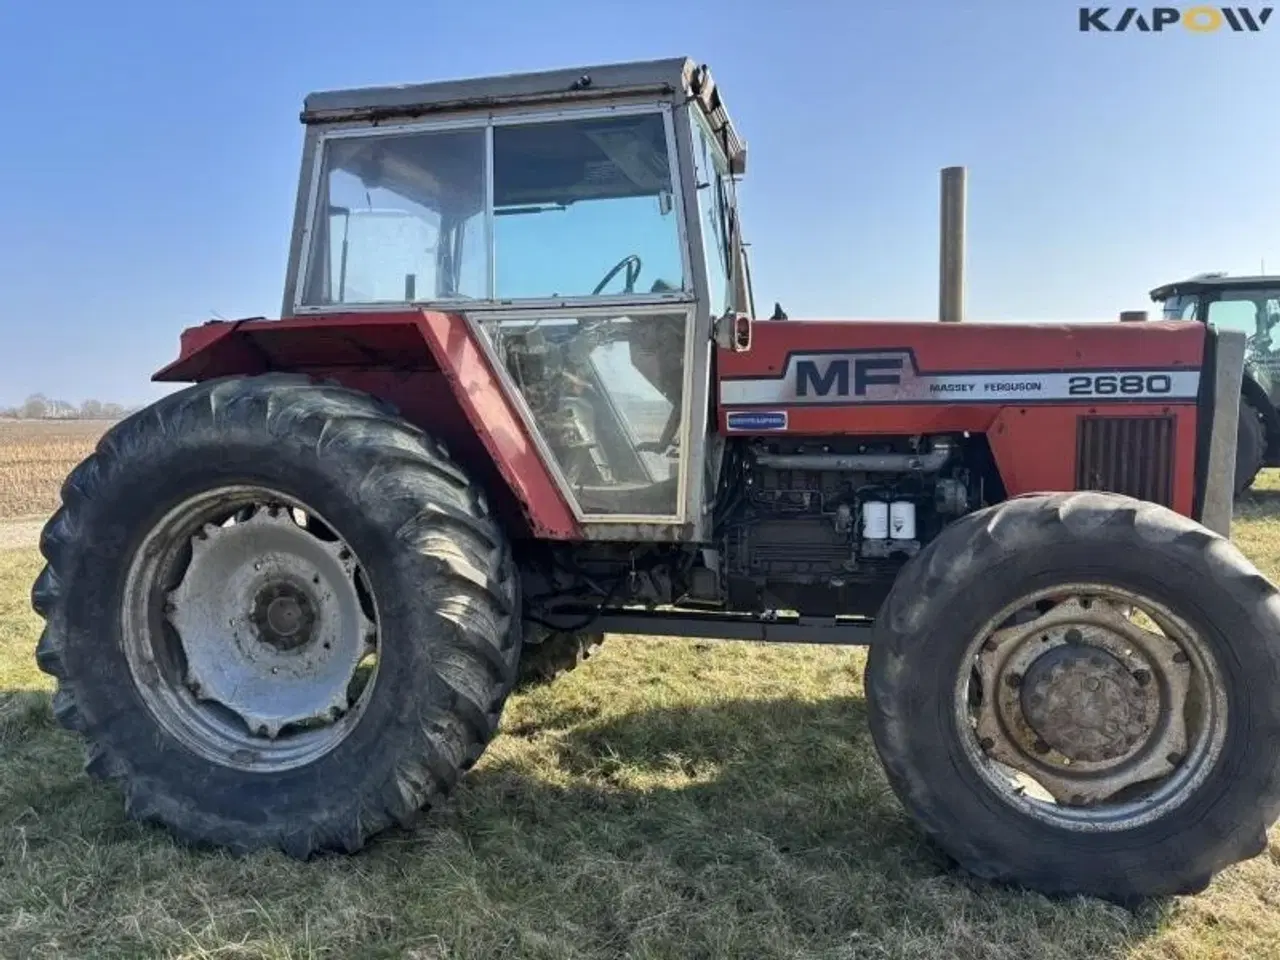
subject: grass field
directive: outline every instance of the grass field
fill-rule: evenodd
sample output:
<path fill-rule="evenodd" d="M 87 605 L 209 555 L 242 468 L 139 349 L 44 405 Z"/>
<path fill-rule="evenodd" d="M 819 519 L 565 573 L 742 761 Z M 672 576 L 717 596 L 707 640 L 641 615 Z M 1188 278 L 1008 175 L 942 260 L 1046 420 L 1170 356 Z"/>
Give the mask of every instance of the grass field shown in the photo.
<path fill-rule="evenodd" d="M 895 958 L 1023 960 L 1280 957 L 1280 830 L 1267 854 L 1225 873 L 1202 896 L 1146 905 L 1132 912 L 1088 898 L 1053 902 L 1037 895 L 988 887 L 957 875 L 917 834 L 885 784 L 865 727 L 860 652 L 612 637 L 601 654 L 573 675 L 510 701 L 501 735 L 447 808 L 430 814 L 417 830 L 383 836 L 361 855 L 299 864 L 271 854 L 245 858 L 181 850 L 163 832 L 125 822 L 118 793 L 83 776 L 79 743 L 52 725 L 47 681 L 31 659 L 39 625 L 28 605 L 28 590 L 41 562 L 35 550 L 0 551 L 0 958 L 565 958 Z M 1241 506 L 1235 536 L 1267 574 L 1280 580 L 1280 481 L 1267 476 L 1262 492 Z"/>
<path fill-rule="evenodd" d="M 0 420 L 0 519 L 49 515 L 56 507 L 59 488 L 68 471 L 89 453 L 98 439 L 110 424 L 104 421 L 34 421 Z"/>

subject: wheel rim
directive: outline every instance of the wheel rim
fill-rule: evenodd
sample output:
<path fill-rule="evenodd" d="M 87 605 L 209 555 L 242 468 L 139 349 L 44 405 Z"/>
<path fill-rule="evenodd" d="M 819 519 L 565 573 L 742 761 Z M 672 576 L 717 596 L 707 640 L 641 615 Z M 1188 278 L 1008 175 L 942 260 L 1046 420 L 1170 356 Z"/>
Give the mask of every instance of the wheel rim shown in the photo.
<path fill-rule="evenodd" d="M 1130 590 L 1090 583 L 1062 585 L 1026 596 L 1003 610 L 980 630 L 967 649 L 955 686 L 956 719 L 966 758 L 1003 800 L 1039 820 L 1075 831 L 1126 830 L 1158 818 L 1186 802 L 1208 776 L 1221 753 L 1227 728 L 1227 705 L 1216 660 L 1203 638 L 1167 605 Z"/>
<path fill-rule="evenodd" d="M 260 487 L 229 487 L 204 492 L 169 511 L 144 538 L 127 572 L 121 618 L 124 648 L 136 688 L 158 723 L 189 750 L 222 766 L 259 771 L 281 771 L 311 763 L 343 742 L 358 722 L 376 681 L 379 640 L 376 601 L 358 557 L 330 523 L 295 499 Z"/>

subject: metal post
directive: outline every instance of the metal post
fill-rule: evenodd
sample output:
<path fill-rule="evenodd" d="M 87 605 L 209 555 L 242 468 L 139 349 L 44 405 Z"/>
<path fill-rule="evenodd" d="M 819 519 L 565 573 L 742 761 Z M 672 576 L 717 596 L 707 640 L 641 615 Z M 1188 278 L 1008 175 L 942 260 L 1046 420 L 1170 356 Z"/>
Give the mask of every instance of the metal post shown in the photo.
<path fill-rule="evenodd" d="M 966 201 L 966 167 L 950 167 L 941 171 L 941 231 L 939 319 L 943 322 L 962 322 L 964 315 L 964 273 Z"/>

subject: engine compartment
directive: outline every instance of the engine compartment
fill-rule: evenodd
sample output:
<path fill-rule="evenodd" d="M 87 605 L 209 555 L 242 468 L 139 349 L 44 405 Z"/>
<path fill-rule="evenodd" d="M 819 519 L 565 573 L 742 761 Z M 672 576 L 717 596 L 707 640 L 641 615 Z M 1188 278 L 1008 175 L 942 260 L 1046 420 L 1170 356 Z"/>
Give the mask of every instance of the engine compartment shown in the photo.
<path fill-rule="evenodd" d="M 735 496 L 717 525 L 723 544 L 720 576 L 726 604 L 733 609 L 759 610 L 788 609 L 811 615 L 833 616 L 877 606 L 900 567 L 949 522 L 982 501 L 982 481 L 964 464 L 962 438 L 942 437 L 865 439 L 854 438 L 792 439 L 744 445 Z"/>
<path fill-rule="evenodd" d="M 532 605 L 545 612 L 560 607 L 674 606 L 755 615 L 786 611 L 809 617 L 873 616 L 903 565 L 956 518 L 1004 497 L 984 438 L 949 434 L 911 437 L 818 437 L 736 438 L 726 441 L 720 463 L 710 542 L 698 545 L 593 544 L 567 550 L 551 547 L 539 559 L 529 595 Z"/>

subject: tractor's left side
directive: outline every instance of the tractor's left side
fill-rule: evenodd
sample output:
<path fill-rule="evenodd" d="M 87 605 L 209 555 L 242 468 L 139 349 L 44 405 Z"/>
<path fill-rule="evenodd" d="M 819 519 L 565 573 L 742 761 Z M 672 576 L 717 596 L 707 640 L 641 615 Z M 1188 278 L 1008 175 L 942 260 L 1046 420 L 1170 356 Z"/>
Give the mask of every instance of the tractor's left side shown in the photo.
<path fill-rule="evenodd" d="M 609 632 L 872 645 L 866 680 L 872 732 L 892 785 L 920 826 L 969 871 L 1050 891 L 1130 896 L 1199 890 L 1221 867 L 1256 854 L 1280 808 L 1280 596 L 1226 538 L 1243 343 L 1198 324 L 1058 326 L 755 320 L 734 190 L 746 156 L 708 71 L 688 60 L 665 61 L 316 95 L 305 105 L 306 136 L 282 319 L 211 323 L 183 333 L 180 357 L 156 379 L 192 383 L 116 426 L 70 477 L 41 541 L 47 564 L 32 593 L 45 624 L 37 660 L 57 680 L 56 717 L 87 740 L 89 772 L 122 783 L 130 816 L 160 822 L 183 840 L 241 850 L 348 851 L 446 797 L 487 746 L 516 684 L 572 669 Z"/>

